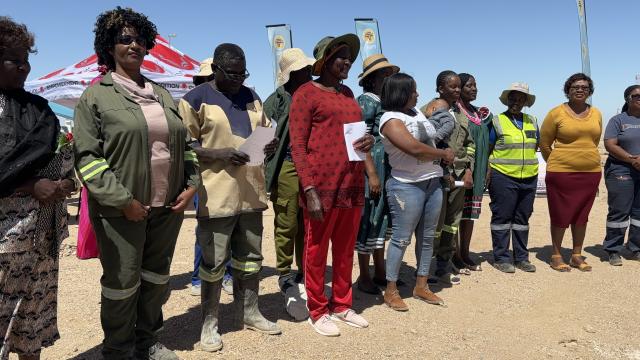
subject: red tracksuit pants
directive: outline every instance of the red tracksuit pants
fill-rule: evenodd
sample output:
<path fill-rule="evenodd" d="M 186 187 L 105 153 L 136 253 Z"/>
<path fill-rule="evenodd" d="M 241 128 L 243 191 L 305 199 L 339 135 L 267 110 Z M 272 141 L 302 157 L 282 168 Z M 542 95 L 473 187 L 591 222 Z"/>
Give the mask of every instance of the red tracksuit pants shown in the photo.
<path fill-rule="evenodd" d="M 315 321 L 325 314 L 332 312 L 342 312 L 352 307 L 352 273 L 355 241 L 357 236 L 362 210 L 362 206 L 352 208 L 334 208 L 325 212 L 323 221 L 312 220 L 306 209 L 304 210 L 305 242 L 304 264 L 305 284 L 307 295 L 307 305 L 311 319 Z M 330 239 L 332 246 L 332 296 L 330 300 L 326 298 L 324 289 L 328 250 Z"/>

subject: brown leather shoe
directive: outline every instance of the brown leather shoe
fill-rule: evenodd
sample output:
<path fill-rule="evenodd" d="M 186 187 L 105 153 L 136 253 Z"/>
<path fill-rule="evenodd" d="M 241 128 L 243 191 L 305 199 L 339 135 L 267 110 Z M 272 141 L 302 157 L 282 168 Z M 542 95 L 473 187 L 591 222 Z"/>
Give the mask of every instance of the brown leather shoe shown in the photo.
<path fill-rule="evenodd" d="M 426 276 L 418 276 L 416 280 L 416 284 L 413 291 L 413 297 L 420 300 L 424 301 L 430 304 L 445 306 L 444 301 L 428 289 L 427 280 L 428 280 Z"/>
<path fill-rule="evenodd" d="M 396 311 L 402 311 L 400 312 L 408 311 L 409 309 L 400 296 L 398 290 L 394 290 L 390 291 L 385 291 L 384 296 L 384 303 L 392 309 Z"/>

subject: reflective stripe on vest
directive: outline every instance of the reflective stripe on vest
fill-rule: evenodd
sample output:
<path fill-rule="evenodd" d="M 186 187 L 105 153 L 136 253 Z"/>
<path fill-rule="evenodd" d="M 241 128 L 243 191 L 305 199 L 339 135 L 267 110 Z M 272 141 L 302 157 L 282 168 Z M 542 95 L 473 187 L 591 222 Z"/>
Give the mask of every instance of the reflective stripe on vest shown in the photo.
<path fill-rule="evenodd" d="M 490 166 L 494 169 L 508 176 L 521 179 L 536 176 L 538 173 L 538 160 L 536 154 L 536 149 L 538 141 L 536 137 L 537 131 L 537 123 L 534 117 L 523 113 L 523 122 L 522 129 L 518 129 L 506 115 L 502 114 L 493 117 L 493 124 L 496 134 L 496 143 L 493 151 L 490 157 Z"/>

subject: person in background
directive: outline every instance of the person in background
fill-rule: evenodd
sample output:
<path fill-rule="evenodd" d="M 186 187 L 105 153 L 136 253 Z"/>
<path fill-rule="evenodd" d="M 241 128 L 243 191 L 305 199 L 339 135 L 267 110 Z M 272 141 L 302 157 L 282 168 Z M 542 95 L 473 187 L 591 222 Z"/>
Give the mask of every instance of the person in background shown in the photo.
<path fill-rule="evenodd" d="M 74 145 L 76 168 L 89 192 L 89 213 L 97 238 L 102 269 L 101 321 L 105 337 L 102 352 L 104 359 L 140 358 L 147 359 L 177 359 L 176 355 L 157 341 L 157 332 L 163 325 L 162 308 L 169 291 L 170 265 L 185 211 L 200 184 L 197 160 L 188 143 L 187 132 L 178 115 L 171 95 L 162 87 L 146 79 L 140 71 L 145 56 L 155 45 L 156 27 L 145 15 L 121 7 L 101 13 L 96 20 L 94 46 L 100 65 L 106 65 L 109 71 L 102 80 L 86 89 L 80 98 L 75 110 Z"/>
<path fill-rule="evenodd" d="M 197 239 L 202 249 L 202 261 L 199 271 L 202 287 L 201 296 L 202 324 L 200 349 L 209 352 L 219 351 L 223 345 L 218 328 L 219 307 L 222 283 L 226 262 L 231 261 L 233 281 L 233 306 L 237 324 L 263 333 L 275 335 L 281 333 L 280 327 L 263 317 L 258 306 L 259 278 L 263 258 L 262 251 L 263 211 L 267 209 L 267 199 L 262 165 L 248 165 L 249 157 L 246 153 L 237 150 L 258 126 L 269 127 L 271 122 L 265 117 L 260 99 L 254 91 L 242 84 L 248 76 L 244 51 L 236 44 L 224 43 L 215 47 L 213 59 L 214 80 L 203 84 L 193 89 L 180 100 L 179 111 L 191 137 L 201 145 L 194 149 L 200 162 L 203 185 L 198 189 L 199 202 L 197 212 Z M 266 155 L 273 154 L 277 145 L 277 138 L 263 149 Z"/>
<path fill-rule="evenodd" d="M 522 112 L 523 107 L 531 107 L 535 101 L 535 96 L 529 92 L 529 86 L 524 83 L 513 83 L 509 88 L 503 91 L 499 99 L 508 108 L 505 112 L 493 117 L 493 125 L 489 134 L 490 152 L 490 172 L 488 186 L 491 199 L 490 207 L 492 212 L 491 229 L 494 262 L 493 267 L 505 273 L 514 273 L 516 268 L 526 272 L 535 272 L 535 266 L 529 262 L 528 244 L 529 232 L 529 219 L 532 213 L 537 188 L 538 160 L 536 153 L 539 141 L 539 132 L 536 118 Z M 513 260 L 509 254 L 509 245 L 511 239 L 513 246 Z"/>
<path fill-rule="evenodd" d="M 547 197 L 550 219 L 550 226 L 553 248 L 550 265 L 555 270 L 562 272 L 568 271 L 573 267 L 581 271 L 591 271 L 592 267 L 583 258 L 582 251 L 589 214 L 597 192 L 601 176 L 600 156 L 597 148 L 600 140 L 602 129 L 602 116 L 599 110 L 586 102 L 593 93 L 594 89 L 593 81 L 586 74 L 576 73 L 568 78 L 564 85 L 564 92 L 568 101 L 554 108 L 547 114 L 541 127 L 540 150 L 547 164 L 547 170 L 545 180 L 547 188 Z M 565 231 L 570 225 L 571 229 L 573 246 L 569 266 L 565 263 L 560 252 Z"/>
<path fill-rule="evenodd" d="M 25 25 L 14 22 L 11 18 L 0 16 L 0 170 L 0 267 L 0 359 L 5 360 L 9 358 L 9 353 L 16 353 L 20 360 L 40 360 L 41 349 L 52 345 L 60 337 L 57 325 L 58 256 L 60 243 L 68 236 L 67 221 L 67 211 L 63 200 L 79 187 L 74 175 L 73 156 L 69 145 L 57 150 L 60 128 L 58 120 L 45 99 L 24 90 L 24 84 L 30 71 L 29 54 L 34 52 L 34 36 Z"/>
<path fill-rule="evenodd" d="M 202 250 L 196 239 L 194 247 L 194 269 L 192 273 L 190 294 L 194 296 L 201 296 L 201 281 L 199 277 L 199 269 L 202 259 Z M 208 82 L 213 80 L 213 71 L 212 67 L 213 63 L 213 58 L 207 58 L 201 62 L 198 74 L 193 77 L 193 82 L 195 86 Z M 230 263 L 227 264 L 222 284 L 222 290 L 229 295 L 233 295 L 233 289 Z M 194 198 L 194 206 L 197 211 L 198 208 L 198 198 L 197 194 Z M 196 233 L 197 231 L 197 224 L 196 226 Z"/>
<path fill-rule="evenodd" d="M 417 277 L 412 296 L 429 304 L 444 305 L 443 300 L 430 291 L 427 283 L 433 251 L 433 242 L 442 202 L 442 189 L 440 181 L 442 174 L 441 159 L 446 163 L 454 161 L 454 152 L 450 149 L 436 149 L 435 144 L 436 129 L 416 107 L 418 96 L 415 80 L 407 74 L 399 73 L 387 78 L 384 82 L 381 93 L 382 106 L 386 111 L 380 119 L 381 135 L 385 151 L 389 156 L 391 175 L 386 185 L 393 230 L 387 253 L 386 273 L 387 283 L 384 295 L 384 303 L 395 311 L 407 311 L 408 307 L 401 298 L 397 286 L 399 271 L 406 248 L 410 244 L 413 233 L 416 237 L 417 266 Z"/>
<path fill-rule="evenodd" d="M 450 191 L 445 191 L 436 234 L 435 248 L 436 258 L 436 271 L 432 280 L 454 285 L 460 284 L 461 280 L 459 275 L 453 273 L 452 262 L 458 246 L 458 227 L 462 213 L 465 191 L 473 186 L 473 172 L 475 149 L 473 139 L 468 128 L 468 122 L 459 122 L 455 121 L 453 130 L 446 145 L 455 153 L 455 160 L 449 166 L 451 173 L 447 180 Z M 436 89 L 439 94 L 439 99 L 435 99 L 420 109 L 426 117 L 430 118 L 438 113 L 439 103 L 443 100 L 447 103 L 449 114 L 454 115 L 453 108 L 460 96 L 461 90 L 460 86 L 461 82 L 459 77 L 455 72 L 447 70 L 439 73 L 436 79 Z M 454 181 L 463 181 L 463 187 L 455 187 Z M 461 267 L 456 267 L 459 271 Z"/>
<path fill-rule="evenodd" d="M 305 232 L 305 252 L 303 256 L 307 305 L 310 314 L 309 321 L 315 331 L 324 336 L 337 336 L 341 333 L 333 321 L 339 321 L 358 328 L 368 327 L 368 322 L 352 309 L 352 272 L 354 247 L 364 200 L 364 163 L 360 161 L 349 161 L 344 134 L 344 124 L 362 122 L 362 113 L 349 88 L 342 84 L 358 54 L 360 42 L 355 34 L 347 34 L 337 37 L 324 37 L 314 48 L 315 61 L 312 74 L 320 77 L 299 87 L 294 95 L 290 110 L 290 134 L 293 159 L 303 191 L 302 202 Z M 327 254 L 330 241 L 332 250 L 332 297 L 328 302 L 324 291 Z M 357 150 L 368 153 L 374 142 L 373 136 L 367 134 L 354 142 L 353 146 Z"/>
<path fill-rule="evenodd" d="M 625 103 L 621 113 L 611 118 L 607 124 L 604 136 L 605 147 L 609 154 L 604 169 L 608 198 L 608 212 L 606 226 L 606 234 L 603 245 L 609 256 L 609 263 L 614 266 L 622 266 L 622 260 L 619 254 L 624 244 L 624 239 L 627 228 L 629 229 L 627 248 L 632 254 L 630 259 L 640 261 L 640 85 L 633 85 L 624 90 Z"/>
<path fill-rule="evenodd" d="M 399 67 L 392 64 L 381 54 L 375 54 L 366 58 L 363 63 L 363 71 L 359 76 L 359 85 L 363 87 L 364 93 L 357 98 L 363 114 L 363 119 L 367 125 L 367 132 L 375 137 L 376 141 L 370 153 L 366 154 L 365 165 L 365 203 L 356 244 L 360 274 L 357 284 L 359 290 L 369 294 L 380 294 L 379 286 L 386 286 L 386 278 L 384 254 L 384 243 L 390 233 L 389 210 L 386 197 L 385 185 L 390 169 L 381 139 L 379 122 L 383 112 L 379 97 L 384 79 L 399 71 Z M 369 264 L 372 254 L 374 263 L 374 276 L 372 280 L 369 271 Z"/>
<path fill-rule="evenodd" d="M 462 213 L 459 229 L 460 244 L 458 252 L 458 266 L 473 271 L 482 271 L 481 265 L 471 260 L 469 249 L 473 231 L 474 223 L 480 216 L 482 199 L 485 187 L 485 181 L 488 167 L 489 149 L 489 131 L 491 127 L 493 116 L 486 107 L 476 107 L 472 103 L 477 98 L 477 85 L 476 80 L 472 75 L 465 73 L 458 73 L 461 83 L 461 89 L 460 98 L 456 104 L 454 111 L 457 123 L 466 123 L 474 142 L 473 187 L 465 191 Z"/>
<path fill-rule="evenodd" d="M 301 49 L 292 48 L 284 50 L 279 61 L 280 70 L 277 80 L 278 88 L 266 100 L 264 104 L 265 116 L 277 122 L 276 136 L 279 140 L 278 148 L 273 156 L 268 160 L 265 172 L 267 191 L 270 192 L 274 211 L 274 238 L 276 258 L 276 268 L 279 273 L 278 283 L 284 298 L 286 311 L 297 320 L 305 320 L 308 316 L 303 282 L 304 276 L 303 266 L 304 238 L 304 230 L 303 217 L 298 200 L 300 191 L 299 180 L 291 155 L 291 144 L 289 134 L 289 112 L 292 100 L 292 96 L 299 87 L 311 80 L 311 70 L 314 60 L 307 57 Z M 293 262 L 294 254 L 298 270 L 297 274 L 292 271 L 291 266 Z"/>

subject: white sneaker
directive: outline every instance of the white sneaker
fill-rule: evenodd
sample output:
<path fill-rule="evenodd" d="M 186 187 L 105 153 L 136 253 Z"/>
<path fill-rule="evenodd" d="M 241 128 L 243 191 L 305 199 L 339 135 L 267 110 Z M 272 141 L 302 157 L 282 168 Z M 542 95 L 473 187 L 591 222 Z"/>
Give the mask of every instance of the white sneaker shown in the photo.
<path fill-rule="evenodd" d="M 349 309 L 345 311 L 340 313 L 332 313 L 331 317 L 333 320 L 340 321 L 348 325 L 358 328 L 365 328 L 369 326 L 369 324 L 366 319 L 359 315 L 352 309 Z"/>
<path fill-rule="evenodd" d="M 340 335 L 340 332 L 338 328 L 335 324 L 331 319 L 331 318 L 327 313 L 314 322 L 310 317 L 308 320 L 309 324 L 313 327 L 316 332 L 324 336 L 335 337 Z"/>
<path fill-rule="evenodd" d="M 190 295 L 195 296 L 201 296 L 201 284 L 195 284 L 197 285 L 192 285 L 190 288 Z"/>
<path fill-rule="evenodd" d="M 310 316 L 306 305 L 306 292 L 305 294 L 304 299 L 297 286 L 292 286 L 287 289 L 284 295 L 285 305 L 287 313 L 291 316 L 297 321 L 301 321 L 306 319 Z"/>

